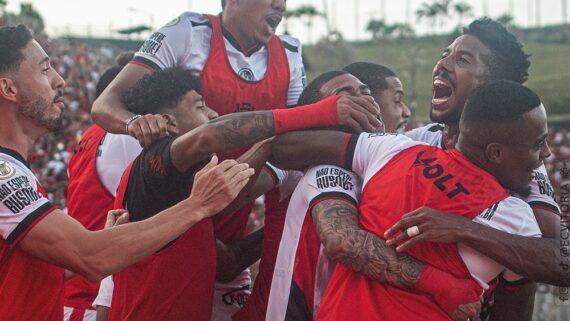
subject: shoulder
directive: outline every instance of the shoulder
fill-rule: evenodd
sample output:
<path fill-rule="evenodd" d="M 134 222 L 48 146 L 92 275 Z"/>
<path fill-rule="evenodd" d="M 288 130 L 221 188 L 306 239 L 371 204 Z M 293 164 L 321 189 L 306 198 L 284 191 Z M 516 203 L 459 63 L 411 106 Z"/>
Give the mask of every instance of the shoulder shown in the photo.
<path fill-rule="evenodd" d="M 409 137 L 414 140 L 419 141 L 425 142 L 429 144 L 439 146 L 439 142 L 443 134 L 444 125 L 437 123 L 433 123 L 425 126 L 414 129 L 406 132 L 405 135 Z"/>
<path fill-rule="evenodd" d="M 278 35 L 279 38 L 283 44 L 288 54 L 290 53 L 295 54 L 299 54 L 300 56 L 301 50 L 301 45 L 300 40 L 291 36 L 287 35 Z"/>
<path fill-rule="evenodd" d="M 528 204 L 517 197 L 510 196 L 493 205 L 479 214 L 474 220 L 478 223 L 501 230 L 508 233 L 526 236 L 540 236 L 541 234 L 538 224 L 532 210 Z"/>
<path fill-rule="evenodd" d="M 212 27 L 209 20 L 206 15 L 200 13 L 192 12 L 184 12 L 166 24 L 163 28 L 168 28 L 185 27 L 189 26 L 197 29 L 206 28 L 211 29 Z"/>

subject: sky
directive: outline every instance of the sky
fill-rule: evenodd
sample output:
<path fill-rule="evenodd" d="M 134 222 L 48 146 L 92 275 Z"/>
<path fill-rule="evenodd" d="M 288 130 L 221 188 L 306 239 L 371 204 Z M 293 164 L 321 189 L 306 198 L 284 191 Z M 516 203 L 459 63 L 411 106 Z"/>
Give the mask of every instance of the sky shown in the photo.
<path fill-rule="evenodd" d="M 68 34 L 102 36 L 113 36 L 113 30 L 143 24 L 151 24 L 155 29 L 171 20 L 183 11 L 191 11 L 215 14 L 222 8 L 219 0 L 140 0 L 8 0 L 8 11 L 17 12 L 21 2 L 31 2 L 43 16 L 47 26 L 48 33 L 53 36 L 58 36 Z M 350 39 L 367 39 L 371 35 L 365 31 L 366 23 L 372 18 L 384 18 L 388 23 L 408 22 L 421 34 L 429 30 L 426 22 L 417 22 L 415 12 L 423 2 L 431 3 L 435 0 L 288 0 L 287 5 L 290 10 L 306 4 L 314 5 L 319 11 L 327 13 L 329 22 L 343 33 L 344 37 Z M 512 12 L 517 25 L 530 26 L 554 24 L 563 22 L 562 0 L 463 0 L 474 8 L 474 18 L 484 15 L 497 17 L 504 13 Z M 291 21 L 290 32 L 303 41 L 316 40 L 325 32 L 325 21 L 315 21 L 313 30 L 309 36 L 305 25 L 300 21 Z M 455 19 L 436 31 L 447 31 L 459 22 Z M 566 16 L 570 16 L 570 8 L 566 8 Z M 279 26 L 278 33 L 283 32 L 283 26 Z"/>

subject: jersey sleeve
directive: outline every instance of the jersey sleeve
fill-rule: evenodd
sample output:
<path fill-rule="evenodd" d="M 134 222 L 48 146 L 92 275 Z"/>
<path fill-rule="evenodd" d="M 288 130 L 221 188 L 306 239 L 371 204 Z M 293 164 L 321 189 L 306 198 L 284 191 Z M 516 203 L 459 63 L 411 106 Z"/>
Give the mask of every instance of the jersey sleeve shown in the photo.
<path fill-rule="evenodd" d="M 0 232 L 3 238 L 12 244 L 16 244 L 33 226 L 49 213 L 55 209 L 45 195 L 41 187 L 32 173 L 26 166 L 0 154 Z"/>
<path fill-rule="evenodd" d="M 322 201 L 328 199 L 343 199 L 358 207 L 362 186 L 361 179 L 354 173 L 336 166 L 323 165 L 309 168 L 305 174 L 301 182 L 305 188 L 305 197 L 310 208 Z"/>
<path fill-rule="evenodd" d="M 520 199 L 516 197 L 510 196 L 480 213 L 473 221 L 483 225 L 503 231 L 512 234 L 528 237 L 541 237 L 542 234 L 535 217 L 530 206 Z M 514 281 L 522 277 L 511 271 L 506 270 L 503 276 L 507 281 Z"/>
<path fill-rule="evenodd" d="M 288 107 L 297 105 L 300 96 L 307 84 L 307 78 L 304 67 L 302 57 L 302 47 L 299 40 L 290 36 L 285 35 L 281 35 L 280 38 L 284 45 L 288 60 L 290 72 L 290 78 L 287 102 Z"/>
<path fill-rule="evenodd" d="M 114 283 L 112 277 L 113 276 L 109 276 L 104 279 L 101 282 L 97 296 L 92 304 L 93 308 L 97 309 L 97 306 L 111 307 L 111 304 L 114 287 Z"/>
<path fill-rule="evenodd" d="M 207 24 L 207 18 L 199 14 L 187 12 L 182 14 L 153 33 L 144 43 L 136 54 L 132 62 L 152 70 L 161 70 L 172 67 L 182 65 L 190 54 L 194 33 L 194 29 L 196 25 Z M 198 22 L 193 22 L 193 20 L 198 20 Z"/>
<path fill-rule="evenodd" d="M 353 171 L 362 178 L 366 182 L 396 155 L 403 150 L 423 143 L 413 141 L 408 137 L 403 135 L 384 133 L 364 133 L 357 136 L 353 135 L 348 137 L 349 141 L 345 145 L 344 168 Z"/>
<path fill-rule="evenodd" d="M 537 169 L 533 172 L 534 176 L 529 186 L 530 188 L 530 194 L 522 199 L 532 207 L 530 208 L 539 208 L 547 210 L 556 214 L 560 214 L 561 212 L 559 207 L 554 198 L 554 190 L 548 176 L 544 163 Z"/>

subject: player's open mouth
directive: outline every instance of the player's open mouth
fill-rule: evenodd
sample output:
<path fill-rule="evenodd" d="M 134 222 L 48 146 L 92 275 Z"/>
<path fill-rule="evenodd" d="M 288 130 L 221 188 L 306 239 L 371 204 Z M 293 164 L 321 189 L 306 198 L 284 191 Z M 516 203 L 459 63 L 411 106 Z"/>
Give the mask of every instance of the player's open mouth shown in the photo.
<path fill-rule="evenodd" d="M 439 106 L 445 103 L 450 100 L 452 96 L 454 91 L 453 86 L 449 82 L 444 79 L 440 77 L 435 77 L 433 84 L 433 89 L 432 106 Z"/>
<path fill-rule="evenodd" d="M 274 30 L 275 32 L 275 30 L 281 21 L 282 19 L 282 15 L 278 14 L 272 14 L 266 17 L 266 21 L 270 28 Z"/>

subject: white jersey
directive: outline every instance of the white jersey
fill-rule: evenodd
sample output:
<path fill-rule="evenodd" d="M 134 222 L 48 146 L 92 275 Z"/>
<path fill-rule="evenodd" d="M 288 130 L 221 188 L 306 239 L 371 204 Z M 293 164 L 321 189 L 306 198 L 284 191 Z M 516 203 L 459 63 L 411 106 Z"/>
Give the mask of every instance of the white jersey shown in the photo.
<path fill-rule="evenodd" d="M 128 135 L 122 135 L 118 134 L 106 133 L 98 147 L 96 163 L 97 173 L 102 183 L 113 196 L 116 196 L 116 192 L 123 174 L 129 163 L 135 159 L 141 152 L 142 148 L 136 139 Z"/>
<path fill-rule="evenodd" d="M 14 151 L 6 149 L 0 147 L 0 235 L 10 244 L 14 245 L 36 222 L 53 209 L 52 205 L 46 197 L 41 186 L 23 158 Z M 2 246 L 0 248 L 0 254 L 4 254 Z"/>
<path fill-rule="evenodd" d="M 353 149 L 352 170 L 363 178 L 363 189 L 366 189 L 369 182 L 394 157 L 404 150 L 425 143 L 414 141 L 404 135 L 388 134 L 361 134 L 354 147 L 354 139 L 349 143 L 348 150 Z M 530 206 L 523 201 L 515 197 L 509 196 L 480 213 L 473 221 L 477 223 L 513 234 L 530 237 L 540 237 L 541 233 L 538 224 Z M 487 283 L 506 270 L 503 266 L 480 253 L 459 243 L 458 249 L 459 253 L 474 279 L 480 282 L 482 287 L 488 288 Z M 509 272 L 508 276 L 511 281 L 519 277 Z M 368 189 L 377 190 L 372 187 Z"/>
<path fill-rule="evenodd" d="M 530 189 L 530 194 L 526 197 L 512 193 L 513 195 L 520 198 L 534 208 L 536 207 L 545 209 L 557 214 L 560 214 L 560 209 L 554 198 L 554 190 L 550 181 L 544 164 L 543 164 L 534 171 L 534 178 L 529 185 Z M 427 143 L 431 145 L 446 149 L 443 139 L 443 133 L 444 125 L 440 124 L 434 123 L 408 131 L 405 135 L 416 141 L 419 141 Z"/>
<path fill-rule="evenodd" d="M 321 244 L 308 244 L 305 235 L 301 235 L 304 224 L 313 224 L 310 219 L 310 209 L 319 202 L 331 198 L 342 198 L 358 206 L 361 188 L 361 179 L 353 173 L 335 166 L 323 165 L 308 169 L 293 192 L 287 211 L 283 233 L 279 248 L 269 296 L 269 300 L 266 317 L 267 320 L 284 320 L 290 296 L 294 269 L 297 255 L 301 252 L 306 253 L 309 246 L 319 253 L 317 262 L 303 262 L 306 264 L 316 263 L 314 302 L 306 302 L 313 305 L 312 309 L 316 312 L 322 296 L 334 267 L 334 263 L 327 257 Z M 299 241 L 306 243 L 299 247 Z M 308 256 L 301 254 L 302 259 Z M 304 264 L 300 264 L 301 270 Z"/>
<path fill-rule="evenodd" d="M 178 66 L 194 71 L 199 75 L 203 69 L 209 54 L 212 31 L 209 20 L 202 14 L 191 12 L 186 12 L 155 32 L 145 43 L 135 55 L 134 61 L 156 70 Z M 236 74 L 245 80 L 256 81 L 264 79 L 267 68 L 267 46 L 262 46 L 252 53 L 247 55 L 240 51 L 235 44 L 235 40 L 228 33 L 224 33 L 224 40 L 229 62 Z M 296 104 L 306 82 L 306 78 L 301 55 L 301 45 L 298 39 L 281 34 L 280 38 L 284 45 L 290 69 L 290 79 L 287 103 L 290 107 Z"/>

